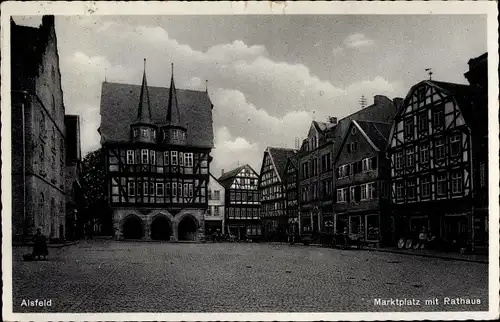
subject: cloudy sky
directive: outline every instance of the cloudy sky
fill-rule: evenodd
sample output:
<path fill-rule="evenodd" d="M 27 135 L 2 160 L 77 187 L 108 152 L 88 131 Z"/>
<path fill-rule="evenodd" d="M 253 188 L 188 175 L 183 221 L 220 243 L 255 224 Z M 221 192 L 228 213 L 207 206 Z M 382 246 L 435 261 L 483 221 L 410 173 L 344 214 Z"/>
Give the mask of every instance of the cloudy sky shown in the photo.
<path fill-rule="evenodd" d="M 469 59 L 486 52 L 486 16 L 463 16 L 455 15 L 411 16 L 299 15 L 277 16 L 194 16 L 134 16 L 56 17 L 56 25 L 66 113 L 82 115 L 82 152 L 86 153 L 99 147 L 98 136 L 100 91 L 106 72 L 108 81 L 140 84 L 143 65 L 143 58 L 147 58 L 147 72 L 149 85 L 169 87 L 170 63 L 174 63 L 177 88 L 204 90 L 207 78 L 210 97 L 214 105 L 214 129 L 215 141 L 213 173 L 218 176 L 222 167 L 227 171 L 239 164 L 248 163 L 259 172 L 263 152 L 267 146 L 294 147 L 295 137 L 304 138 L 312 119 L 324 121 L 329 116 L 344 117 L 359 109 L 360 95 L 365 95 L 371 105 L 374 94 L 383 94 L 391 98 L 404 96 L 412 85 L 428 77 L 424 69 L 432 67 L 435 80 L 465 83 L 464 74 Z M 15 22 L 26 25 L 39 25 L 40 18 L 14 17 Z"/>

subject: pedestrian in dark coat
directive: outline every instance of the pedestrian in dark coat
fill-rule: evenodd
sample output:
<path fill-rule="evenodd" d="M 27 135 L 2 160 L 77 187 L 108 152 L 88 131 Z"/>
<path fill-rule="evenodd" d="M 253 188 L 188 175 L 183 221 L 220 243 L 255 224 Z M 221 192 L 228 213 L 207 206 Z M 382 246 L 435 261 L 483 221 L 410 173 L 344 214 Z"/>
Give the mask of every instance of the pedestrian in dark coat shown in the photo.
<path fill-rule="evenodd" d="M 33 258 L 38 257 L 39 260 L 43 255 L 44 260 L 48 256 L 48 252 L 47 241 L 46 237 L 42 234 L 41 228 L 37 228 L 37 232 L 34 237 L 34 241 L 33 252 L 32 254 Z"/>

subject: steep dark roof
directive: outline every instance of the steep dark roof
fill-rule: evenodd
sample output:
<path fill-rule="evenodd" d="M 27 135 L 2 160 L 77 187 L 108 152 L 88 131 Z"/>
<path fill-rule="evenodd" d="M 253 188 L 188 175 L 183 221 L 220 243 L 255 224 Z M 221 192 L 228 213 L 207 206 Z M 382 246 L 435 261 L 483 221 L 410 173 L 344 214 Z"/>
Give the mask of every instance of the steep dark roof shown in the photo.
<path fill-rule="evenodd" d="M 360 110 L 348 116 L 341 119 L 337 124 L 333 131 L 333 135 L 335 142 L 341 142 L 341 141 L 349 127 L 352 120 L 361 121 L 368 121 L 390 123 L 392 122 L 396 113 L 397 108 L 393 101 L 385 97 L 378 102 Z M 333 155 L 335 156 L 340 148 L 340 144 L 334 144 L 334 151 Z"/>
<path fill-rule="evenodd" d="M 103 82 L 102 87 L 100 112 L 101 118 L 100 133 L 105 142 L 129 142 L 130 124 L 134 122 L 137 116 L 137 108 L 139 101 L 141 86 L 137 85 Z M 187 130 L 186 139 L 186 144 L 199 147 L 213 147 L 212 105 L 208 93 L 201 91 L 185 90 L 177 89 L 178 104 L 181 117 Z M 157 125 L 164 125 L 166 121 L 167 110 L 167 106 L 169 99 L 169 88 L 155 87 L 149 86 L 150 103 L 152 114 L 152 122 Z"/>
<path fill-rule="evenodd" d="M 295 150 L 293 154 L 289 155 L 288 158 L 289 161 L 295 169 L 298 169 L 299 159 L 298 151 Z"/>
<path fill-rule="evenodd" d="M 274 163 L 276 170 L 277 173 L 281 181 L 282 180 L 283 180 L 286 169 L 287 158 L 296 154 L 296 150 L 293 149 L 283 148 L 268 147 L 267 151 L 269 152 Z"/>
<path fill-rule="evenodd" d="M 361 121 L 356 121 L 363 131 L 370 139 L 381 152 L 386 148 L 391 128 L 392 124 L 391 123 L 387 123 L 368 121 L 363 121 L 359 120 Z"/>
<path fill-rule="evenodd" d="M 168 125 L 175 126 L 183 126 L 181 119 L 181 114 L 179 108 L 178 100 L 177 95 L 177 91 L 175 86 L 173 70 L 173 63 L 172 66 L 172 71 L 168 102 L 167 111 L 166 121 Z"/>
<path fill-rule="evenodd" d="M 143 77 L 140 94 L 138 112 L 136 123 L 147 124 L 151 122 L 151 113 L 149 93 L 147 82 L 146 71 L 146 59 L 144 59 L 144 70 Z"/>
<path fill-rule="evenodd" d="M 250 166 L 250 165 L 246 164 L 236 168 L 225 173 L 216 180 L 225 188 L 230 188 L 234 180 L 239 173 L 245 168 L 255 173 L 256 173 L 254 169 Z"/>

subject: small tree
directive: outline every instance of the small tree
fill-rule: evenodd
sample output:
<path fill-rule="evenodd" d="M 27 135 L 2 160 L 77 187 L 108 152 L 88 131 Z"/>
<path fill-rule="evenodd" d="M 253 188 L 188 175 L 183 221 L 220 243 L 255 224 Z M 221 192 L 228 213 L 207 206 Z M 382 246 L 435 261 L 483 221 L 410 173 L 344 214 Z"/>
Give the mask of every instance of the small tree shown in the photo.
<path fill-rule="evenodd" d="M 107 192 L 106 172 L 104 158 L 104 151 L 100 148 L 88 153 L 85 157 L 82 163 L 82 168 L 81 181 L 83 190 L 82 205 L 79 221 L 82 228 L 88 225 L 94 226 L 95 223 L 99 223 L 103 228 L 102 233 L 112 234 L 112 217 Z"/>

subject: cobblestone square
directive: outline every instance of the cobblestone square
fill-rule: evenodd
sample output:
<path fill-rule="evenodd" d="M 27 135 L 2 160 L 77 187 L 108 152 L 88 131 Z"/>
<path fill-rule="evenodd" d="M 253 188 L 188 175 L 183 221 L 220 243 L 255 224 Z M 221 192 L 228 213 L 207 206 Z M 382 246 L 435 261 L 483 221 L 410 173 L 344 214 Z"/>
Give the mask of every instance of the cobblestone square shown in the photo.
<path fill-rule="evenodd" d="M 124 242 L 94 240 L 59 249 L 51 249 L 48 261 L 22 262 L 21 257 L 29 249 L 17 247 L 13 249 L 13 312 L 272 312 L 427 311 L 463 311 L 488 310 L 488 264 L 455 261 L 362 250 L 344 250 L 299 246 L 249 243 L 187 244 Z M 375 299 L 417 299 L 420 305 L 375 305 Z M 480 300 L 480 305 L 443 305 L 444 297 Z M 21 306 L 23 300 L 51 300 L 51 306 L 42 308 Z M 438 298 L 439 305 L 425 305 L 425 300 Z"/>

